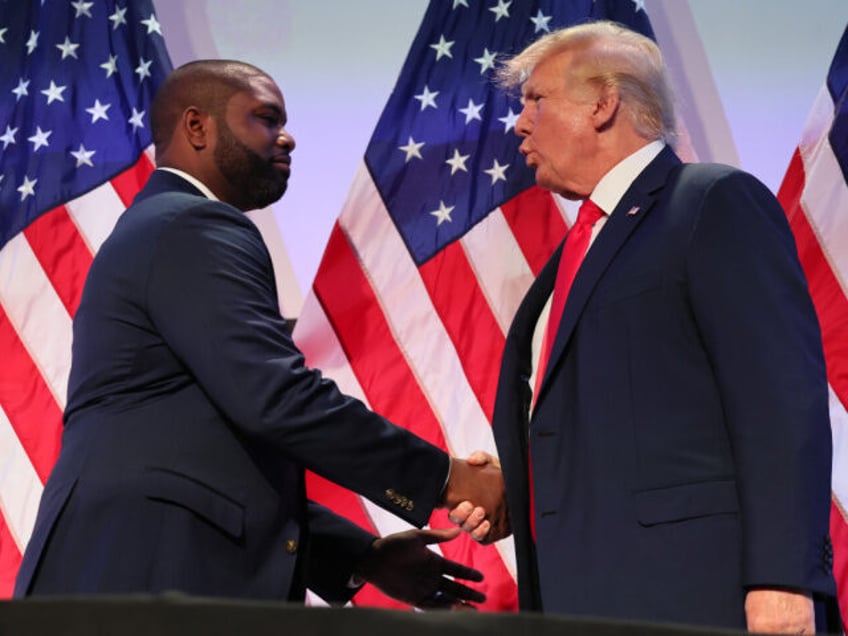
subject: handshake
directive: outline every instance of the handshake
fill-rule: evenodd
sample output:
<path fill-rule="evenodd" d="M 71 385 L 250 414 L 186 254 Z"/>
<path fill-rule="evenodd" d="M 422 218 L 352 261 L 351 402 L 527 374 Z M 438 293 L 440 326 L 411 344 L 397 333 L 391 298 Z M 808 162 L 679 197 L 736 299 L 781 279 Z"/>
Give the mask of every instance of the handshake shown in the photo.
<path fill-rule="evenodd" d="M 443 507 L 449 508 L 449 520 L 460 527 L 475 540 L 484 544 L 488 544 L 506 537 L 511 534 L 504 481 L 499 461 L 493 456 L 481 451 L 476 451 L 465 460 L 451 458 L 450 474 L 443 496 Z"/>
<path fill-rule="evenodd" d="M 483 603 L 486 598 L 483 593 L 464 584 L 459 579 L 477 582 L 482 581 L 484 575 L 479 571 L 436 554 L 427 546 L 452 540 L 460 534 L 458 527 L 445 529 L 413 530 L 392 534 L 376 540 L 362 559 L 355 575 L 357 579 L 368 581 L 390 596 L 422 609 L 474 609 L 473 603 Z M 498 459 L 484 452 L 476 451 L 466 460 L 451 458 L 450 474 L 442 496 L 441 507 L 449 509 L 449 519 L 478 542 L 488 544 L 510 535 L 510 530 L 504 482 Z"/>

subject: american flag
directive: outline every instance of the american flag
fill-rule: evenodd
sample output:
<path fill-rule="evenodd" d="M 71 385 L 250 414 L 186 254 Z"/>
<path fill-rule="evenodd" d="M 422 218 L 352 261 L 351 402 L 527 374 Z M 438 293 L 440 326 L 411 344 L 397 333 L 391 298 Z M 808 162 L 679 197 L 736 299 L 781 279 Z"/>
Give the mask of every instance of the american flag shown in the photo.
<path fill-rule="evenodd" d="M 519 153 L 514 127 L 521 106 L 516 96 L 505 96 L 491 81 L 498 56 L 513 54 L 547 31 L 591 19 L 612 19 L 654 37 L 641 0 L 432 0 L 368 147 L 343 210 L 335 226 L 294 334 L 310 365 L 320 368 L 348 393 L 357 396 L 383 415 L 461 458 L 478 449 L 495 452 L 490 425 L 502 351 L 508 326 L 527 288 L 564 235 L 575 210 L 565 208 L 548 193 L 534 186 L 534 176 Z M 486 610 L 516 609 L 515 565 L 511 539 L 485 548 L 464 537 L 440 546 L 447 558 L 470 563 L 485 573 Z M 309 495 L 381 535 L 399 529 L 396 519 L 372 504 L 311 474 L 308 479 Z M 397 606 L 367 586 L 354 600 L 359 605 Z M 433 527 L 450 525 L 443 512 L 430 519 Z"/>
<path fill-rule="evenodd" d="M 815 102 L 778 194 L 791 225 L 821 326 L 829 384 L 830 412 L 834 446 L 832 486 L 831 533 L 834 546 L 834 570 L 843 622 L 848 622 L 848 468 L 848 27 L 839 44 L 825 83 Z"/>
<path fill-rule="evenodd" d="M 0 144 L 0 412 L 0 597 L 10 597 L 22 553 L 31 533 L 43 485 L 58 455 L 71 352 L 71 323 L 93 255 L 152 170 L 149 116 L 151 98 L 171 66 L 151 0 L 32 0 L 0 0 Z"/>

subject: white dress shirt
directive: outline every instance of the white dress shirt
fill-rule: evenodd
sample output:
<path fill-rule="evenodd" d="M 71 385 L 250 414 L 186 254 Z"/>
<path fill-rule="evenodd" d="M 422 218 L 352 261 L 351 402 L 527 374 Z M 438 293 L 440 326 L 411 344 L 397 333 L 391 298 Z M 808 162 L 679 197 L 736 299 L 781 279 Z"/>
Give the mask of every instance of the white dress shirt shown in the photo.
<path fill-rule="evenodd" d="M 193 176 L 181 170 L 169 167 L 160 167 L 156 169 L 170 172 L 179 176 L 189 182 L 204 194 L 208 198 L 215 201 L 219 200 L 206 185 Z"/>
<path fill-rule="evenodd" d="M 602 177 L 589 197 L 605 214 L 593 226 L 587 253 L 606 222 L 634 181 L 662 150 L 666 146 L 662 140 L 656 140 L 647 144 L 618 163 Z M 552 293 L 539 317 L 534 331 L 532 345 L 532 374 L 530 380 L 531 390 L 535 391 L 542 344 L 548 321 L 552 297 Z M 536 404 L 533 399 L 530 404 Z"/>

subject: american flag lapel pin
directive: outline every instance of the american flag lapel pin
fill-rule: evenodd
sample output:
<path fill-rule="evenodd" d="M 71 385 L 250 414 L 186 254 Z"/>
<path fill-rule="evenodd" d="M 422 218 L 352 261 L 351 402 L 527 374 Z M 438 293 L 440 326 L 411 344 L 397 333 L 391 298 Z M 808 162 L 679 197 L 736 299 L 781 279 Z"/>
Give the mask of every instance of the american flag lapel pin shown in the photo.
<path fill-rule="evenodd" d="M 639 211 L 640 210 L 640 206 L 633 206 L 627 213 L 628 216 L 632 216 L 636 215 Z"/>

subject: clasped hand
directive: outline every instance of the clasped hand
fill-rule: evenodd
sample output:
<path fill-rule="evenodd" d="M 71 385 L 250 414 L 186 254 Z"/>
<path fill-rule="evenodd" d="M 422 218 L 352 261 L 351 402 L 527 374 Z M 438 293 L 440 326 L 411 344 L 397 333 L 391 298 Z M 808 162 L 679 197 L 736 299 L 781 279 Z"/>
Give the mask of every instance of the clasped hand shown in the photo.
<path fill-rule="evenodd" d="M 504 480 L 498 459 L 482 451 L 476 451 L 466 461 L 451 457 L 451 468 L 442 503 L 449 511 L 449 519 L 460 527 L 431 530 L 410 530 L 375 540 L 361 562 L 357 574 L 391 597 L 422 609 L 462 609 L 470 607 L 469 602 L 479 603 L 485 601 L 485 595 L 455 580 L 459 578 L 477 582 L 482 581 L 483 575 L 478 571 L 442 557 L 429 549 L 428 545 L 451 540 L 460 534 L 460 528 L 485 545 L 510 535 L 510 530 Z"/>
<path fill-rule="evenodd" d="M 451 458 L 451 472 L 444 498 L 444 504 L 449 510 L 449 519 L 471 535 L 473 539 L 487 545 L 511 534 L 504 481 L 499 461 L 496 457 L 482 451 L 476 451 L 466 460 Z"/>

